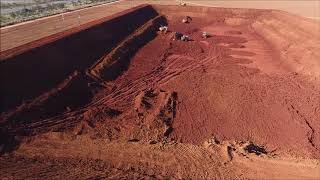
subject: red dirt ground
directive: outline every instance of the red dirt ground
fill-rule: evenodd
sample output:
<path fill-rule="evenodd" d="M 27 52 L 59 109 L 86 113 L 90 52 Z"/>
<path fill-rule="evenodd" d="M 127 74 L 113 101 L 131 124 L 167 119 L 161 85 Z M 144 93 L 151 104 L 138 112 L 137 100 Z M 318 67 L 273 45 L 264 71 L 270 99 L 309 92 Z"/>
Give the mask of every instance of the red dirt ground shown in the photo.
<path fill-rule="evenodd" d="M 2 144 L 1 170 L 4 177 L 39 177 L 43 171 L 48 177 L 53 172 L 55 177 L 66 177 L 135 178 L 139 177 L 154 178 L 298 178 L 319 178 L 320 140 L 320 93 L 319 34 L 316 30 L 320 24 L 279 11 L 198 7 L 158 6 L 142 6 L 116 15 L 106 20 L 86 25 L 82 31 L 64 32 L 49 38 L 48 44 L 4 59 L 0 65 L 2 75 L 0 83 L 5 85 L 1 90 L 1 94 L 5 99 L 2 104 L 1 124 Z M 187 42 L 172 39 L 175 31 L 191 36 L 192 40 Z M 19 170 L 32 162 L 38 163 L 35 167 L 31 167 L 33 174 Z M 157 32 L 159 26 L 167 24 L 170 32 L 164 34 Z M 190 23 L 185 24 L 180 21 L 187 15 L 193 19 Z M 205 31 L 211 35 L 204 40 L 200 34 Z"/>

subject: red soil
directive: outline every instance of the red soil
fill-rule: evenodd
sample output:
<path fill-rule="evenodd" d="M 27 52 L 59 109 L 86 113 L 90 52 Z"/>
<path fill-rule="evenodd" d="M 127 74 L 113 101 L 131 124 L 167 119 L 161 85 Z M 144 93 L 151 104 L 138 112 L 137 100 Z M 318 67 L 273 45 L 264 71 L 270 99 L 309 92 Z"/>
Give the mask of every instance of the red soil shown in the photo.
<path fill-rule="evenodd" d="M 289 29 L 292 25 L 282 21 L 284 15 L 265 10 L 248 10 L 196 7 L 156 6 L 144 6 L 128 13 L 45 45 L 11 57 L 1 62 L 1 84 L 5 85 L 1 90 L 1 96 L 5 98 L 2 108 L 2 130 L 4 135 L 13 140 L 3 139 L 4 151 L 11 151 L 15 142 L 31 135 L 37 135 L 50 131 L 57 131 L 78 136 L 89 135 L 92 139 L 106 139 L 117 142 L 146 142 L 155 143 L 163 141 L 177 141 L 184 144 L 200 145 L 214 136 L 218 141 L 250 141 L 264 148 L 263 153 L 270 154 L 277 154 L 282 157 L 289 156 L 320 159 L 320 87 L 318 83 L 320 65 L 314 62 L 319 53 L 315 51 L 318 47 L 316 40 L 306 42 L 310 53 L 308 61 L 298 61 L 307 58 L 293 50 L 304 49 L 303 45 L 296 45 L 308 37 L 304 30 Z M 171 40 L 175 31 L 188 35 L 193 39 L 188 42 Z M 166 34 L 157 33 L 157 28 L 167 23 L 170 31 Z M 293 32 L 302 36 L 280 38 L 282 32 Z M 186 14 L 192 17 L 191 23 L 185 24 L 180 22 Z M 280 40 L 290 43 L 290 48 L 274 45 Z M 32 144 L 19 150 L 27 154 L 33 151 Z M 262 27 L 272 29 L 273 24 L 280 30 L 260 31 Z M 210 37 L 206 39 L 200 38 L 203 31 L 209 32 Z M 299 20 L 311 27 L 320 25 Z M 232 160 L 231 150 L 227 151 Z M 21 103 L 27 99 L 31 102 Z M 47 152 L 45 147 L 41 152 Z"/>

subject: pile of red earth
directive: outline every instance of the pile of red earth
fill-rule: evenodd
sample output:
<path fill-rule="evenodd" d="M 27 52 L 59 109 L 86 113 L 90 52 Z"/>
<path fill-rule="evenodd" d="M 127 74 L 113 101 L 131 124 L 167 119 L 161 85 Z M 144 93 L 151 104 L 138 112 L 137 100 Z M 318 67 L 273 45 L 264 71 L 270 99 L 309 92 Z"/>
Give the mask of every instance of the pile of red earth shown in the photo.
<path fill-rule="evenodd" d="M 282 12 L 267 10 L 248 10 L 182 6 L 141 6 L 97 22 L 89 28 L 66 36 L 58 35 L 56 40 L 33 49 L 19 52 L 1 61 L 1 97 L 3 97 L 1 119 L 1 151 L 12 158 L 2 157 L 10 164 L 20 163 L 29 164 L 32 158 L 36 158 L 41 167 L 46 168 L 44 157 L 63 158 L 57 165 L 69 166 L 62 162 L 69 158 L 71 162 L 86 161 L 82 168 L 89 166 L 93 159 L 100 159 L 104 163 L 125 162 L 122 158 L 105 160 L 100 151 L 125 148 L 126 156 L 131 157 L 129 152 L 153 153 L 152 157 L 158 154 L 148 147 L 153 144 L 163 144 L 175 142 L 177 147 L 167 151 L 173 153 L 172 157 L 179 159 L 182 167 L 188 167 L 187 159 L 182 158 L 179 152 L 186 149 L 185 156 L 194 158 L 189 163 L 204 163 L 202 170 L 207 168 L 208 154 L 202 145 L 214 136 L 215 147 L 226 148 L 227 162 L 243 152 L 259 155 L 301 158 L 320 159 L 320 94 L 319 33 L 315 32 L 315 27 L 319 28 L 319 23 Z M 242 177 L 223 170 L 235 168 L 231 165 L 220 171 L 220 175 L 213 176 L 199 170 L 190 176 L 187 169 L 179 171 L 163 170 L 167 175 L 155 172 L 134 174 L 139 171 L 107 164 L 100 166 L 113 171 L 105 176 L 124 174 L 129 175 L 124 177 L 139 177 L 148 174 L 159 174 L 153 178 L 180 177 Z M 172 40 L 176 31 L 191 37 L 190 41 Z M 163 25 L 168 26 L 168 33 L 158 33 L 158 28 Z M 53 145 L 60 142 L 71 143 L 59 151 L 60 145 Z M 100 170 L 89 170 L 93 177 L 98 177 Z M 182 19 L 189 15 L 192 19 L 189 23 L 182 23 Z M 172 167 L 174 163 L 167 165 L 165 160 L 158 163 Z M 201 36 L 206 31 L 210 36 L 205 39 Z M 86 151 L 88 145 L 97 152 Z M 61 157 L 64 151 L 73 155 Z M 311 168 L 312 172 L 319 168 L 318 164 Z M 158 153 L 159 159 L 168 156 Z M 62 174 L 68 173 L 60 169 L 57 173 Z M 221 142 L 237 141 L 226 145 Z M 84 155 L 91 152 L 95 157 Z M 250 175 L 249 170 L 240 171 Z M 210 150 L 223 157 L 216 150 Z M 116 152 L 107 157 L 117 156 Z M 254 142 L 244 146 L 244 142 Z M 141 169 L 148 166 L 140 165 Z M 79 164 L 72 167 L 78 168 Z"/>

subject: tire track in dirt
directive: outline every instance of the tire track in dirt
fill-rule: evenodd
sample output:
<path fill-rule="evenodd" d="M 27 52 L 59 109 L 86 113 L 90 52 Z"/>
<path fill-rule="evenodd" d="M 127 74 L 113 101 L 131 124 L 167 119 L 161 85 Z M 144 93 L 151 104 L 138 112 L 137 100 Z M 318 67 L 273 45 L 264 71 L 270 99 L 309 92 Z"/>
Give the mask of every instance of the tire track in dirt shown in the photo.
<path fill-rule="evenodd" d="M 316 171 L 319 166 L 317 159 L 310 159 L 319 157 L 319 126 L 317 122 L 320 96 L 317 86 L 300 75 L 282 66 L 277 67 L 278 50 L 271 48 L 272 44 L 258 36 L 251 24 L 260 14 L 258 10 L 250 11 L 228 10 L 170 6 L 166 8 L 159 6 L 158 11 L 166 15 L 164 19 L 160 16 L 151 19 L 114 47 L 111 54 L 106 54 L 90 68 L 97 68 L 92 75 L 88 70 L 87 75 L 103 87 L 94 90 L 92 100 L 81 107 L 47 118 L 34 119 L 29 123 L 22 124 L 12 131 L 30 131 L 31 137 L 22 135 L 19 148 L 3 158 L 8 165 L 5 176 L 18 172 L 22 177 L 25 168 L 20 171 L 10 165 L 14 161 L 22 161 L 19 167 L 26 167 L 32 161 L 39 161 L 40 168 L 33 167 L 38 174 L 48 173 L 48 164 L 53 164 L 54 170 L 59 175 L 67 172 L 59 167 L 75 170 L 74 174 L 70 173 L 70 177 L 77 177 L 88 171 L 88 177 L 161 178 L 219 179 L 224 178 L 253 178 L 260 174 L 262 178 L 285 177 L 319 177 Z M 172 41 L 174 31 L 179 31 L 193 38 L 190 42 Z M 159 24 L 153 24 L 160 17 L 169 26 L 169 33 L 156 33 Z M 194 16 L 191 23 L 183 24 L 180 19 L 189 12 Z M 204 40 L 201 36 L 204 30 L 212 36 Z M 298 164 L 296 157 L 311 158 Z M 204 18 L 205 12 L 213 16 L 209 19 Z M 238 14 L 249 19 L 234 17 Z M 291 36 L 286 36 L 285 41 L 289 40 Z M 290 160 L 282 159 L 287 156 Z M 263 174 L 258 173 L 262 168 Z"/>

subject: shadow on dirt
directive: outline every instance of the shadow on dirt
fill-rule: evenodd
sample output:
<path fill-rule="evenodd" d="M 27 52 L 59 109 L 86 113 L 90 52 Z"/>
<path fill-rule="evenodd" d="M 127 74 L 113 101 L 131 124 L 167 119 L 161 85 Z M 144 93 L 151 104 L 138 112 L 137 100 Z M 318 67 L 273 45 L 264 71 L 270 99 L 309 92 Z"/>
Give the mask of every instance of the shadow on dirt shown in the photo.
<path fill-rule="evenodd" d="M 88 76 L 84 73 L 78 73 L 68 84 L 56 93 L 50 95 L 42 102 L 33 104 L 28 107 L 29 105 L 21 111 L 16 112 L 6 120 L 7 121 L 0 126 L 8 127 L 14 131 L 19 129 L 17 132 L 32 134 L 32 129 L 27 128 L 28 124 L 39 123 L 44 119 L 60 115 L 61 113 L 75 110 L 84 106 L 90 102 L 95 92 L 103 88 L 98 82 Z M 130 66 L 130 61 L 137 51 L 151 40 L 156 37 L 158 25 L 166 23 L 166 19 L 164 17 L 160 17 L 151 28 L 148 29 L 139 36 L 136 36 L 126 43 L 123 49 L 129 49 L 126 51 L 121 51 L 118 57 L 119 57 L 112 65 L 105 69 L 103 74 L 103 78 L 108 81 L 114 80 L 126 70 Z M 50 124 L 46 124 L 46 128 L 50 130 Z"/>
<path fill-rule="evenodd" d="M 0 91 L 1 100 L 0 109 L 0 113 L 16 107 L 25 101 L 32 99 L 49 90 L 57 86 L 62 81 L 67 78 L 74 70 L 83 71 L 105 54 L 110 52 L 116 45 L 143 24 L 159 14 L 150 6 L 145 6 L 129 12 L 120 14 L 109 20 L 84 30 L 42 46 L 36 48 L 19 55 L 0 61 L 0 82 L 1 86 Z"/>
<path fill-rule="evenodd" d="M 17 149 L 19 145 L 19 141 L 15 138 L 15 136 L 10 134 L 4 129 L 0 128 L 0 156 L 5 153 L 10 152 Z"/>
<path fill-rule="evenodd" d="M 158 13 L 150 6 L 145 6 L 134 11 L 127 13 L 98 25 L 64 38 L 3 61 L 0 64 L 1 75 L 0 82 L 4 86 L 0 89 L 1 101 L 1 118 L 6 111 L 14 108 L 21 104 L 27 107 L 15 112 L 6 119 L 1 122 L 0 143 L 1 153 L 9 152 L 15 149 L 19 145 L 19 141 L 15 137 L 34 135 L 38 130 L 33 130 L 33 128 L 42 129 L 38 131 L 44 132 L 49 131 L 51 126 L 56 126 L 58 122 L 47 122 L 42 120 L 57 116 L 63 113 L 75 110 L 84 106 L 90 102 L 96 91 L 102 88 L 98 82 L 85 74 L 85 70 L 101 57 L 107 53 L 111 52 L 113 48 L 137 29 L 148 21 L 158 16 Z M 128 69 L 131 59 L 140 48 L 156 37 L 159 23 L 166 24 L 166 20 L 164 17 L 156 18 L 154 25 L 149 28 L 138 36 L 133 37 L 130 41 L 126 43 L 118 59 L 106 69 L 103 74 L 104 79 L 108 81 L 114 80 L 126 70 Z M 34 103 L 26 100 L 38 97 L 44 92 L 52 90 L 53 89 L 59 89 L 47 97 L 44 95 L 39 102 Z M 79 73 L 69 81 L 64 87 L 60 88 L 59 84 L 68 78 L 75 70 Z M 121 112 L 111 112 L 111 116 L 119 114 Z"/>
<path fill-rule="evenodd" d="M 244 150 L 250 153 L 253 153 L 257 155 L 266 154 L 267 154 L 267 152 L 265 148 L 261 146 L 256 145 L 252 143 L 251 143 L 245 147 Z"/>
<path fill-rule="evenodd" d="M 161 25 L 167 25 L 167 21 L 165 17 L 161 16 L 162 17 L 157 18 L 153 24 L 142 33 L 138 35 L 126 42 L 124 46 L 120 47 L 119 51 L 115 54 L 113 58 L 117 58 L 117 60 L 109 66 L 108 66 L 102 70 L 104 71 L 100 74 L 104 80 L 109 81 L 115 80 L 118 76 L 120 76 L 123 72 L 127 70 L 130 64 L 132 57 L 136 54 L 138 50 L 156 37 L 158 28 Z"/>
<path fill-rule="evenodd" d="M 43 97 L 47 99 L 42 102 L 31 105 L 24 110 L 14 114 L 8 121 L 11 127 L 16 126 L 23 126 L 27 124 L 32 123 L 51 117 L 56 116 L 64 112 L 71 111 L 75 109 L 79 108 L 89 103 L 93 95 L 93 87 L 88 85 L 93 81 L 88 77 L 83 74 L 79 74 L 72 79 L 67 85 L 67 86 L 62 89 L 56 93 L 53 94 L 48 97 Z"/>

